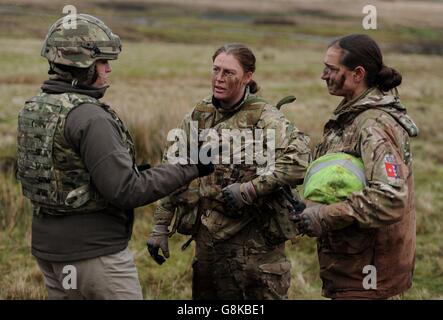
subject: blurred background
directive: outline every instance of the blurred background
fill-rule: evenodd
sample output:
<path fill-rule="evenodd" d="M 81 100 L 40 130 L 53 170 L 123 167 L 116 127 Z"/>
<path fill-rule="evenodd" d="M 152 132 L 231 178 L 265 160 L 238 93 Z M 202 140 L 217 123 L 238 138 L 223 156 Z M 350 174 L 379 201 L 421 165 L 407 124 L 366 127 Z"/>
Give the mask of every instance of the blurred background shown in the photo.
<path fill-rule="evenodd" d="M 443 1 L 367 1 L 215 0 L 168 0 L 162 1 L 140 0 L 129 1 L 115 0 L 66 1 L 52 0 L 0 0 L 0 299 L 45 299 L 46 295 L 42 276 L 30 252 L 31 205 L 22 195 L 13 173 L 15 160 L 17 115 L 26 100 L 38 92 L 41 84 L 47 77 L 48 63 L 40 54 L 41 45 L 50 25 L 63 15 L 64 5 L 74 5 L 79 13 L 87 13 L 99 17 L 122 39 L 123 50 L 118 60 L 112 62 L 111 86 L 103 99 L 114 108 L 128 125 L 135 139 L 139 162 L 159 163 L 167 134 L 198 101 L 210 94 L 211 56 L 218 47 L 227 42 L 241 42 L 249 46 L 257 56 L 257 69 L 254 77 L 261 88 L 260 94 L 273 104 L 290 93 L 297 97 L 296 103 L 283 107 L 283 113 L 311 138 L 311 146 L 315 145 L 321 137 L 324 124 L 340 101 L 339 97 L 330 96 L 320 76 L 327 44 L 336 37 L 352 33 L 367 33 L 381 45 L 386 64 L 399 70 L 403 76 L 403 82 L 399 89 L 401 100 L 420 129 L 420 136 L 412 140 L 417 216 L 417 253 L 413 287 L 404 295 L 403 299 L 443 299 L 443 109 Z M 191 299 L 191 265 L 193 245 L 184 252 L 179 249 L 186 238 L 176 234 L 171 240 L 171 257 L 161 268 L 149 258 L 145 244 L 152 225 L 152 214 L 156 204 L 137 209 L 135 226 L 130 248 L 134 252 L 145 299 Z M 292 280 L 289 299 L 321 299 L 321 284 L 314 239 L 300 238 L 295 245 L 288 243 L 287 252 L 292 264 Z M 370 4 L 377 8 L 377 30 L 363 30 L 363 7 Z"/>

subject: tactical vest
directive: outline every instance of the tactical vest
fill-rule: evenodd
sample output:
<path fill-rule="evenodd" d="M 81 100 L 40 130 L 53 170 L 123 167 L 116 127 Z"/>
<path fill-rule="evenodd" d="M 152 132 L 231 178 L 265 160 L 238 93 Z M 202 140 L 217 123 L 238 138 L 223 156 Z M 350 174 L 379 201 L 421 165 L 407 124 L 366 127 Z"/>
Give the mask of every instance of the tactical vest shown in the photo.
<path fill-rule="evenodd" d="M 287 217 L 282 217 L 286 212 L 288 208 L 282 208 L 286 203 L 279 194 L 274 194 L 268 197 L 257 199 L 253 205 L 240 209 L 244 212 L 232 216 L 225 213 L 227 209 L 220 195 L 223 188 L 233 183 L 240 182 L 247 182 L 257 177 L 257 164 L 245 164 L 243 160 L 241 164 L 224 164 L 220 158 L 213 174 L 199 179 L 199 183 L 192 183 L 184 193 L 174 197 L 178 208 L 173 230 L 183 234 L 194 234 L 199 221 L 206 226 L 215 240 L 225 240 L 236 234 L 254 219 L 265 236 L 273 244 L 279 244 L 292 237 L 294 233 L 293 228 L 289 231 L 284 227 L 287 223 Z M 237 110 L 223 115 L 220 119 L 216 120 L 216 110 L 212 103 L 212 99 L 208 98 L 199 103 L 194 109 L 190 119 L 198 122 L 199 132 L 211 128 L 216 130 L 220 137 L 223 129 L 255 130 L 264 109 L 269 104 L 261 98 L 250 94 Z M 285 223 L 281 223 L 281 218 L 285 218 Z"/>
<path fill-rule="evenodd" d="M 202 223 L 209 229 L 215 239 L 223 240 L 229 238 L 234 235 L 251 222 L 254 216 L 246 212 L 252 208 L 241 209 L 244 212 L 236 217 L 230 217 L 224 214 L 227 209 L 222 200 L 218 198 L 223 188 L 233 183 L 250 181 L 255 177 L 256 171 L 256 165 L 250 164 L 223 164 L 220 157 L 217 165 L 215 163 L 215 170 L 213 174 L 200 179 L 200 185 L 199 192 L 203 200 L 200 204 L 203 213 L 201 219 Z M 222 130 L 232 130 L 237 129 L 241 131 L 245 129 L 253 131 L 256 127 L 264 108 L 267 103 L 262 99 L 253 95 L 249 95 L 238 110 L 231 113 L 225 113 L 219 120 L 215 121 L 216 110 L 212 103 L 212 99 L 206 99 L 196 106 L 192 115 L 192 119 L 198 122 L 199 131 L 210 128 L 215 129 L 220 137 L 222 136 Z M 232 153 L 230 162 L 232 163 Z"/>
<path fill-rule="evenodd" d="M 216 110 L 212 103 L 211 99 L 206 99 L 196 106 L 192 115 L 192 119 L 198 122 L 198 128 L 200 133 L 203 129 L 211 128 L 216 130 L 221 138 L 222 130 L 249 130 L 253 131 L 256 127 L 265 106 L 267 102 L 261 98 L 256 96 L 250 95 L 243 103 L 241 107 L 236 111 L 226 114 L 220 119 L 216 121 L 215 119 Z M 200 189 L 203 193 L 203 197 L 213 198 L 219 194 L 219 188 L 223 188 L 234 182 L 245 182 L 250 181 L 252 177 L 256 172 L 256 166 L 252 164 L 222 164 L 221 158 L 215 166 L 215 170 L 214 174 L 201 179 Z"/>
<path fill-rule="evenodd" d="M 55 215 L 65 215 L 79 213 L 88 213 L 105 208 L 107 204 L 103 197 L 98 193 L 80 156 L 70 145 L 66 140 L 64 134 L 66 119 L 70 111 L 85 103 L 97 105 L 112 116 L 117 123 L 121 138 L 135 162 L 135 148 L 130 134 L 116 113 L 107 105 L 92 97 L 76 93 L 49 94 L 43 92 L 26 102 L 18 117 L 18 166 L 17 177 L 21 183 L 24 196 L 30 199 L 33 205 L 35 215 L 43 208 L 45 213 Z"/>

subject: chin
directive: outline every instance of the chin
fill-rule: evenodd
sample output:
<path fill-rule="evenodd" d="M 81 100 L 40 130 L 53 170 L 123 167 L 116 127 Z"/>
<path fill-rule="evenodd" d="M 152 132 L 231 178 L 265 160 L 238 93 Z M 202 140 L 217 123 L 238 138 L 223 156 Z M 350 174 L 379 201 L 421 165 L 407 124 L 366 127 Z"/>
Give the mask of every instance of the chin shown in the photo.
<path fill-rule="evenodd" d="M 224 100 L 225 97 L 222 95 L 216 94 L 218 93 L 213 93 L 213 95 L 216 99 L 220 100 Z"/>
<path fill-rule="evenodd" d="M 342 95 L 338 92 L 330 89 L 328 89 L 330 95 L 339 96 L 340 96 Z"/>

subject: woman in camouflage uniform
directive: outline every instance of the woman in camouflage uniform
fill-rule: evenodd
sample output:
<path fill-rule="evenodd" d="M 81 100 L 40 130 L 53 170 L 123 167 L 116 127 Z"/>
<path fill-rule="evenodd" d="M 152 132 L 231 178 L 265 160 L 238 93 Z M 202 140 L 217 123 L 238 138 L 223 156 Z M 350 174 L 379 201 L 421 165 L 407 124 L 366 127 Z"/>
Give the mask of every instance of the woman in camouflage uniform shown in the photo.
<path fill-rule="evenodd" d="M 364 164 L 367 185 L 363 190 L 353 193 L 344 201 L 328 205 L 320 204 L 309 206 L 303 213 L 298 223 L 300 228 L 309 235 L 318 238 L 318 252 L 324 296 L 339 299 L 384 299 L 401 293 L 411 287 L 415 256 L 415 218 L 412 161 L 409 139 L 417 135 L 418 129 L 406 113 L 406 109 L 401 105 L 396 88 L 401 83 L 402 77 L 397 71 L 384 65 L 381 52 L 376 42 L 367 36 L 358 34 L 343 37 L 333 42 L 326 52 L 322 77 L 326 82 L 330 94 L 344 97 L 325 126 L 323 139 L 316 147 L 314 159 L 329 153 L 346 152 L 361 158 Z"/>
<path fill-rule="evenodd" d="M 186 191 L 163 200 L 156 212 L 156 224 L 148 242 L 148 249 L 159 264 L 165 260 L 157 252 L 161 248 L 165 257 L 169 257 L 168 246 L 168 229 L 175 211 L 177 218 L 172 231 L 193 235 L 196 242 L 196 250 L 193 265 L 193 299 L 285 299 L 290 285 L 290 264 L 285 255 L 285 240 L 295 235 L 288 217 L 288 203 L 282 197 L 281 188 L 296 185 L 302 182 L 310 157 L 307 138 L 276 108 L 257 96 L 258 86 L 252 78 L 255 70 L 255 56 L 246 46 L 237 44 L 221 46 L 213 55 L 212 96 L 203 99 L 183 121 L 180 127 L 190 133 L 191 121 L 196 121 L 199 132 L 209 128 L 215 129 L 220 140 L 224 130 L 271 130 L 275 135 L 275 169 L 269 174 L 257 174 L 258 164 L 236 164 L 222 162 L 212 149 L 215 172 L 206 179 L 199 179 L 196 185 L 191 184 Z"/>

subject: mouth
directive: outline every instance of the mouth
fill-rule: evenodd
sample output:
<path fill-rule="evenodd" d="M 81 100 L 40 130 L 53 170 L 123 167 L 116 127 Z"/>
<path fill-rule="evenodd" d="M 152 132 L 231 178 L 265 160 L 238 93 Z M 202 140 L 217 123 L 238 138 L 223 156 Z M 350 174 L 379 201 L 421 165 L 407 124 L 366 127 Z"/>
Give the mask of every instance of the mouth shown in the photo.
<path fill-rule="evenodd" d="M 214 92 L 217 93 L 222 93 L 226 91 L 226 89 L 222 87 L 218 86 L 214 86 Z"/>

